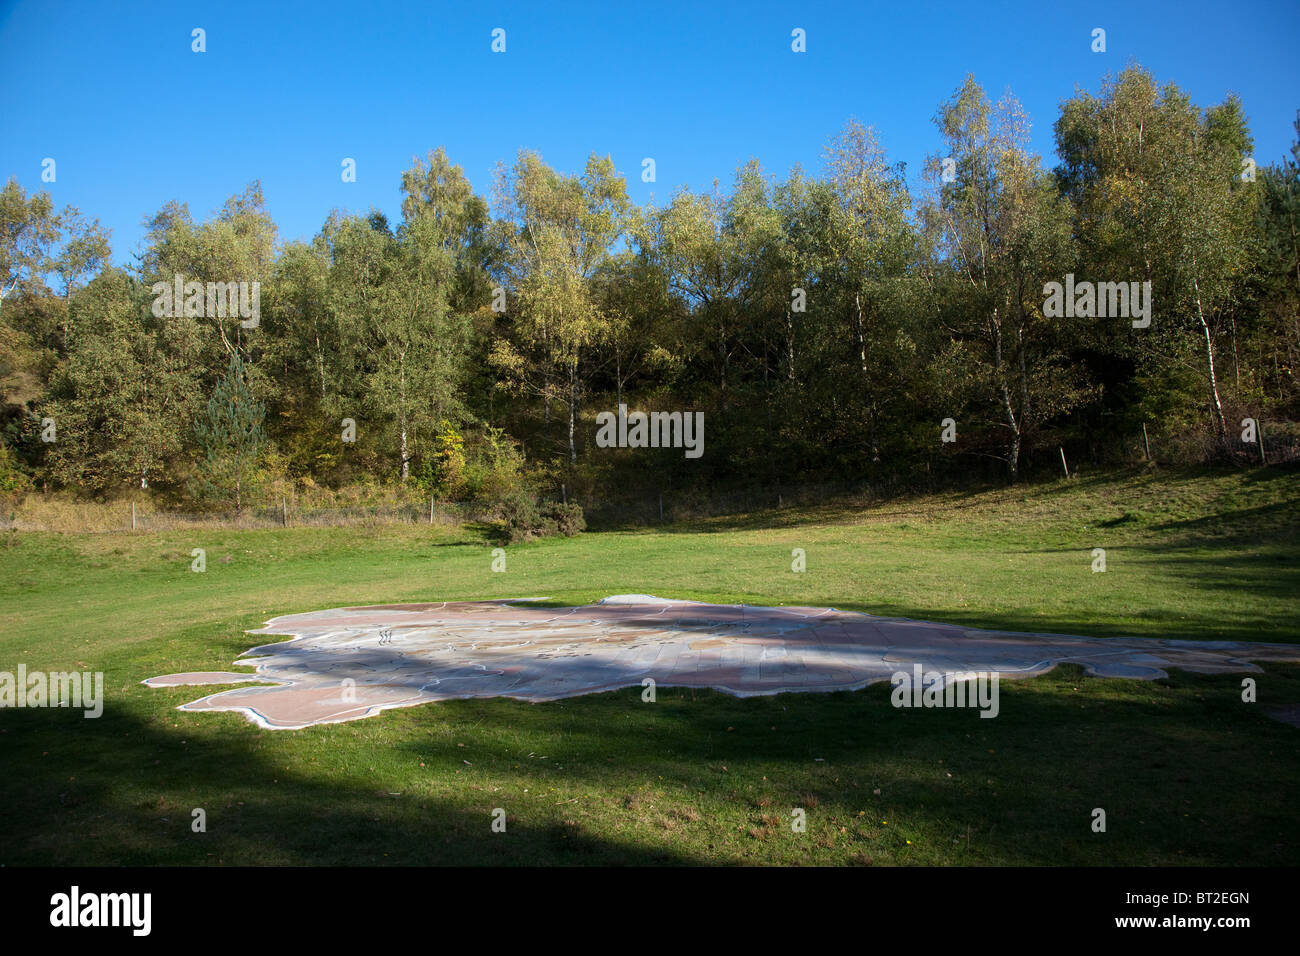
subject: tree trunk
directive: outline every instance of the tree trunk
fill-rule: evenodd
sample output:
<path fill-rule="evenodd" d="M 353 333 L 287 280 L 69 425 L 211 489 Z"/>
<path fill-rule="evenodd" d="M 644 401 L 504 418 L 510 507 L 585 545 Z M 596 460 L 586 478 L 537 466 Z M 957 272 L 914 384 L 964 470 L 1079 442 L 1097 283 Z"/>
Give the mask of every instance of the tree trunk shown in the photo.
<path fill-rule="evenodd" d="M 576 463 L 575 423 L 577 408 L 577 389 L 576 374 L 577 364 L 575 360 L 570 366 L 569 375 L 569 404 L 568 439 L 571 465 Z"/>
<path fill-rule="evenodd" d="M 793 384 L 795 380 L 794 328 L 791 309 L 787 308 L 786 314 L 787 336 L 787 378 L 789 382 Z"/>
<path fill-rule="evenodd" d="M 1022 324 L 1017 330 L 1017 355 L 1019 370 L 1022 404 L 1020 420 L 1023 426 L 1027 426 L 1032 417 L 1028 377 L 1027 373 L 1026 350 L 1024 339 L 1023 323 L 1024 319 L 1022 314 L 1021 319 Z"/>
<path fill-rule="evenodd" d="M 544 325 L 542 333 L 543 355 L 547 358 L 547 363 L 543 369 L 543 380 L 542 391 L 544 410 L 544 429 L 548 434 L 551 417 L 551 371 L 550 362 L 552 358 L 550 354 L 549 339 Z"/>
<path fill-rule="evenodd" d="M 326 383 L 324 366 L 323 361 L 323 352 L 321 348 L 319 335 L 315 335 L 315 341 L 321 389 L 321 397 L 323 401 L 326 397 Z"/>
<path fill-rule="evenodd" d="M 1205 335 L 1208 373 L 1218 432 L 1221 438 L 1226 437 L 1226 425 L 1218 388 L 1213 345 L 1211 331 L 1203 311 L 1198 279 L 1194 279 L 1194 286 L 1198 316 Z"/>
<path fill-rule="evenodd" d="M 719 339 L 720 377 L 720 399 L 721 411 L 725 413 L 727 409 L 727 388 L 728 356 L 727 352 L 725 330 L 720 330 Z"/>
<path fill-rule="evenodd" d="M 1014 410 L 1003 364 L 1001 324 L 995 309 L 990 324 L 994 348 L 994 363 L 997 370 L 1002 401 L 1011 435 L 1007 453 L 1007 458 L 1010 483 L 1014 484 L 1018 478 L 1018 461 L 1021 448 L 1021 434 Z"/>
<path fill-rule="evenodd" d="M 407 412 L 404 363 L 404 352 L 399 364 L 400 372 L 400 428 L 401 480 L 404 482 L 408 480 L 410 458 L 408 450 Z"/>
<path fill-rule="evenodd" d="M 854 298 L 856 310 L 856 327 L 860 356 L 861 371 L 865 379 L 868 375 L 868 369 L 866 352 L 865 347 L 865 340 L 863 316 L 863 311 L 860 294 L 855 294 Z"/>
<path fill-rule="evenodd" d="M 1010 483 L 1014 484 L 1018 478 L 1018 461 L 1021 448 L 1021 437 L 1005 380 L 1004 378 L 1001 385 L 1005 410 L 1012 436 L 1008 448 L 1008 470 Z"/>

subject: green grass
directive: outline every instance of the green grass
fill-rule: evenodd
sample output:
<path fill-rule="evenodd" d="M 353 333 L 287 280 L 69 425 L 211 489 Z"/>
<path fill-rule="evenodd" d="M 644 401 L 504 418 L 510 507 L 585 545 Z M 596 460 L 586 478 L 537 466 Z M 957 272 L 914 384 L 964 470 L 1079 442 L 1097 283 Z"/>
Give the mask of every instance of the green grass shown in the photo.
<path fill-rule="evenodd" d="M 506 574 L 491 573 L 491 538 L 480 528 L 385 527 L 106 535 L 18 534 L 0 548 L 0 670 L 103 670 L 108 701 L 98 721 L 58 708 L 0 711 L 0 865 L 67 864 L 800 863 L 815 864 L 1290 864 L 1300 849 L 1300 729 L 1269 719 L 1264 710 L 1300 703 L 1300 666 L 1269 666 L 1259 679 L 1259 704 L 1240 702 L 1241 675 L 1205 677 L 1176 672 L 1168 682 L 1094 680 L 1067 666 L 1035 680 L 1002 683 L 1000 717 L 986 721 L 970 710 L 894 710 L 884 684 L 859 692 L 742 699 L 661 687 L 656 704 L 642 703 L 639 688 L 536 705 L 504 700 L 457 701 L 391 711 L 362 721 L 297 731 L 263 731 L 234 714 L 187 714 L 174 710 L 203 688 L 147 689 L 141 679 L 184 670 L 221 669 L 260 639 L 242 633 L 274 615 L 351 604 L 537 596 L 574 604 L 625 591 L 733 603 L 822 605 L 986 627 L 1085 634 L 1294 642 L 1300 639 L 1300 483 L 1294 473 L 1271 470 L 1123 476 L 849 507 L 842 503 L 508 547 Z M 207 549 L 207 572 L 189 571 L 193 547 Z M 1092 808 L 1107 809 L 1107 833 L 1090 831 Z M 206 809 L 208 832 L 191 832 L 191 808 Z M 792 808 L 807 810 L 807 833 L 791 832 Z M 807 572 L 791 573 L 791 548 L 806 550 Z M 1106 548 L 1107 573 L 1092 573 L 1092 548 Z M 490 832 L 494 807 L 506 809 L 507 832 Z"/>

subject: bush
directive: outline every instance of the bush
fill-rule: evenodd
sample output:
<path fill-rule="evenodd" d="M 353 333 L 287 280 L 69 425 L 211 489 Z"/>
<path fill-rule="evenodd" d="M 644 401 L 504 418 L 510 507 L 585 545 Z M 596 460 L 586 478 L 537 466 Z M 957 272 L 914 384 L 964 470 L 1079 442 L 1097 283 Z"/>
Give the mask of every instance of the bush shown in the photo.
<path fill-rule="evenodd" d="M 434 450 L 431 456 L 424 459 L 415 477 L 425 494 L 435 494 L 443 500 L 459 500 L 466 491 L 466 471 L 465 440 L 461 433 L 449 420 L 443 419 L 434 438 Z"/>
<path fill-rule="evenodd" d="M 585 530 L 586 526 L 583 510 L 577 503 L 563 504 L 552 502 L 543 513 L 545 517 L 554 522 L 556 532 L 567 537 L 572 537 Z"/>
<path fill-rule="evenodd" d="M 0 495 L 16 497 L 31 487 L 31 481 L 22 469 L 15 454 L 4 443 L 0 441 Z"/>
<path fill-rule="evenodd" d="M 543 521 L 540 510 L 531 495 L 522 491 L 516 491 L 503 498 L 500 503 L 500 510 L 504 525 L 505 536 L 508 543 L 513 544 L 543 536 L 540 532 Z"/>
<path fill-rule="evenodd" d="M 489 505 L 503 501 L 526 490 L 529 484 L 524 475 L 524 459 L 517 443 L 505 435 L 504 429 L 485 424 L 480 440 L 475 444 L 473 461 L 467 471 L 466 483 L 474 500 Z"/>
<path fill-rule="evenodd" d="M 551 501 L 539 504 L 532 494 L 518 489 L 502 500 L 500 507 L 507 542 L 513 544 L 559 534 L 571 537 L 586 529 L 585 521 L 581 507 L 576 504 L 562 504 Z"/>

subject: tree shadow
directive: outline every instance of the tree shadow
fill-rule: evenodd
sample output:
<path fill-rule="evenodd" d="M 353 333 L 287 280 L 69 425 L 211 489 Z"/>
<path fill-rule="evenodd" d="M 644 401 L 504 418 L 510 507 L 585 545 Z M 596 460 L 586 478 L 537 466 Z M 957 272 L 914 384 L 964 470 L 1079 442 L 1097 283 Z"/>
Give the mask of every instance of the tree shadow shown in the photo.
<path fill-rule="evenodd" d="M 1013 865 L 1286 864 L 1300 847 L 1300 823 L 1289 810 L 1300 796 L 1300 773 L 1294 760 L 1300 733 L 1240 701 L 1240 675 L 1174 675 L 1162 682 L 1097 680 L 1066 665 L 1039 679 L 1003 683 L 999 717 L 982 720 L 974 710 L 894 709 L 886 684 L 855 692 L 739 698 L 709 691 L 661 690 L 654 704 L 630 689 L 537 705 L 493 698 L 422 705 L 346 725 L 264 732 L 231 715 L 163 713 L 147 717 L 135 701 L 120 702 L 92 722 L 71 711 L 7 711 L 3 730 L 7 769 L 0 781 L 0 827 L 7 836 L 0 860 L 8 865 L 567 865 L 648 865 L 791 860 L 790 828 L 761 822 L 803 806 L 820 859 L 846 861 L 861 855 L 907 863 L 908 840 L 941 843 L 942 862 Z M 1300 702 L 1300 666 L 1271 666 L 1259 680 L 1271 704 Z M 657 813 L 679 812 L 681 840 L 649 841 L 637 827 Z M 568 807 L 571 792 L 584 803 L 605 798 L 604 814 L 590 817 Z M 1104 837 L 1089 830 L 1093 808 L 1106 808 L 1111 826 Z M 556 796 L 521 807 L 522 783 Z M 191 832 L 193 807 L 207 810 L 207 833 Z M 506 809 L 507 832 L 492 833 L 491 812 Z M 343 780 L 329 776 L 335 763 L 352 766 Z"/>
<path fill-rule="evenodd" d="M 118 708 L 107 709 L 99 720 L 85 720 L 79 713 L 36 709 L 8 712 L 4 734 L 12 761 L 0 784 L 0 826 L 6 838 L 0 861 L 7 865 L 467 865 L 558 864 L 637 865 L 694 863 L 691 855 L 640 846 L 555 819 L 507 817 L 505 833 L 491 831 L 495 801 L 485 794 L 479 811 L 431 793 L 392 795 L 382 790 L 343 785 L 324 779 L 300 758 L 287 764 L 274 741 L 230 715 L 215 715 L 221 732 L 196 733 L 199 728 L 182 716 L 173 728 Z M 194 807 L 206 812 L 206 833 L 192 831 Z"/>

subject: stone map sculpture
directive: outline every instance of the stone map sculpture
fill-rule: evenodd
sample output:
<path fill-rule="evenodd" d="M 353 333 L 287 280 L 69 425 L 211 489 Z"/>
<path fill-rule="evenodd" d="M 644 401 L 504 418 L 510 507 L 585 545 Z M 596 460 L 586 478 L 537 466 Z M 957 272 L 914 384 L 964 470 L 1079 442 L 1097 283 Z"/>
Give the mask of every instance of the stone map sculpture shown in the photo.
<path fill-rule="evenodd" d="M 383 710 L 447 699 L 502 696 L 537 702 L 633 686 L 650 677 L 660 686 L 712 688 L 739 696 L 785 692 L 854 690 L 914 667 L 944 673 L 983 671 L 1009 679 L 1036 676 L 1063 662 L 1075 662 L 1097 677 L 1164 678 L 1168 666 L 1206 673 L 1260 670 L 1251 661 L 1300 661 L 1300 645 L 1071 636 L 992 631 L 824 608 L 717 605 L 622 594 L 589 606 L 553 608 L 531 604 L 534 599 L 347 607 L 276 617 L 252 634 L 294 635 L 292 640 L 252 648 L 236 663 L 253 666 L 256 673 L 196 672 L 151 678 L 142 683 L 155 687 L 253 682 L 267 686 L 242 687 L 209 695 L 178 708 L 189 711 L 237 711 L 269 729 L 292 729 L 369 717 Z"/>

